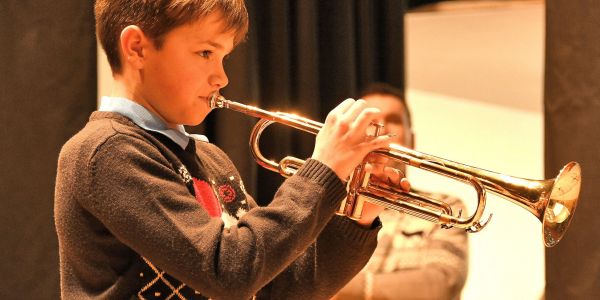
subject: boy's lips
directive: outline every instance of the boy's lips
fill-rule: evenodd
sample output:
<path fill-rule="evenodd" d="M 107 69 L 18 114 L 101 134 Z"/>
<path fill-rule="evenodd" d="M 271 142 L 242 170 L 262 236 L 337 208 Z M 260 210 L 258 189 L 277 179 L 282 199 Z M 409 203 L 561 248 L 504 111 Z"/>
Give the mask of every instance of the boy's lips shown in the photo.
<path fill-rule="evenodd" d="M 214 93 L 213 91 L 212 93 L 211 93 L 206 96 L 199 96 L 199 98 L 201 98 L 203 100 L 209 100 L 212 96 Z"/>
<path fill-rule="evenodd" d="M 210 102 L 209 100 L 210 98 L 206 96 L 198 96 L 199 100 L 203 102 L 206 106 L 210 108 Z"/>
<path fill-rule="evenodd" d="M 212 108 L 210 103 L 211 101 L 212 96 L 216 93 L 218 94 L 218 92 L 212 92 L 207 96 L 199 96 L 199 97 L 203 102 L 204 100 L 206 104 L 211 108 Z"/>

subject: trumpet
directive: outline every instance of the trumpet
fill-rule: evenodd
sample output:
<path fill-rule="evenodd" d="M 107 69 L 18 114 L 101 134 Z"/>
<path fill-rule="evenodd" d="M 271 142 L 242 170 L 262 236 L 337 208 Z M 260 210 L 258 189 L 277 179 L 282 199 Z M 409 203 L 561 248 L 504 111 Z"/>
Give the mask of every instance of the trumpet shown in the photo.
<path fill-rule="evenodd" d="M 470 166 L 420 152 L 395 144 L 372 152 L 356 167 L 347 183 L 347 196 L 336 213 L 356 220 L 361 217 L 363 205 L 365 201 L 440 224 L 444 228 L 460 228 L 470 232 L 477 232 L 483 229 L 489 222 L 491 215 L 483 222 L 481 221 L 486 203 L 486 191 L 491 192 L 525 209 L 535 216 L 542 224 L 542 236 L 545 247 L 553 247 L 562 239 L 572 221 L 578 200 L 581 186 L 581 166 L 576 162 L 570 162 L 564 166 L 555 178 L 543 180 L 526 179 L 502 174 Z M 477 205 L 472 215 L 463 218 L 460 211 L 455 215 L 452 211 L 452 207 L 446 203 L 417 193 L 404 191 L 397 187 L 373 178 L 365 166 L 372 158 L 380 158 L 395 164 L 399 163 L 425 170 L 463 182 L 473 187 L 477 195 Z M 265 158 L 260 150 L 259 143 L 262 132 L 271 124 L 278 123 L 316 135 L 324 125 L 310 119 L 283 112 L 273 112 L 227 99 L 215 92 L 209 99 L 210 108 L 224 108 L 239 112 L 259 119 L 250 135 L 249 145 L 252 155 L 259 165 L 269 170 L 280 173 L 283 177 L 291 177 L 304 164 L 304 160 L 291 156 L 287 156 L 277 162 Z"/>

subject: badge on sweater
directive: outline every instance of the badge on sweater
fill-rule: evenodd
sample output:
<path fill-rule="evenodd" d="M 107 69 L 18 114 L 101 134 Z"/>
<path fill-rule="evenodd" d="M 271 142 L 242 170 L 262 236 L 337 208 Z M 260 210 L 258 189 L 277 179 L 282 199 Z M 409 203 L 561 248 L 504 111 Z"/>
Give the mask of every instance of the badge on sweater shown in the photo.
<path fill-rule="evenodd" d="M 181 165 L 177 170 L 187 184 L 189 189 L 195 197 L 198 202 L 208 213 L 212 217 L 220 217 L 223 221 L 227 229 L 236 224 L 238 221 L 249 209 L 246 197 L 246 193 L 241 179 L 234 176 L 215 176 L 211 178 L 197 178 L 191 175 L 187 170 L 185 166 Z M 197 174 L 203 177 L 203 174 Z"/>

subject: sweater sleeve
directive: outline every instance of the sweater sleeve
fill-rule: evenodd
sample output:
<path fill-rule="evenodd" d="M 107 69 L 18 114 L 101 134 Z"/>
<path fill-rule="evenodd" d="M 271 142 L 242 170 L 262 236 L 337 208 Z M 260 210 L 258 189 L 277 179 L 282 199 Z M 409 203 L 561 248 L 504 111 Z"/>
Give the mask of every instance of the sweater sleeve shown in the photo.
<path fill-rule="evenodd" d="M 371 228 L 364 228 L 348 218 L 340 216 L 334 216 L 312 245 L 272 281 L 259 292 L 256 299 L 329 299 L 354 277 L 366 264 L 376 248 L 378 232 L 381 228 L 381 221 L 377 218 Z M 258 207 L 252 197 L 248 195 L 249 204 L 251 208 Z"/>
<path fill-rule="evenodd" d="M 338 221 L 329 222 L 345 193 L 345 187 L 336 175 L 326 166 L 314 160 L 308 160 L 297 174 L 286 180 L 269 206 L 254 208 L 244 215 L 235 226 L 226 229 L 219 218 L 211 218 L 198 204 L 195 199 L 188 191 L 182 179 L 169 164 L 157 149 L 145 140 L 117 133 L 107 140 L 89 159 L 89 174 L 78 179 L 85 183 L 81 205 L 99 220 L 117 239 L 167 272 L 209 297 L 220 299 L 245 299 L 249 298 L 307 252 L 322 231 L 325 238 L 349 228 Z M 294 276 L 319 278 L 334 270 L 321 267 L 298 273 Z M 357 254 L 364 259 L 372 246 L 372 242 L 361 246 Z M 341 247 L 333 247 L 329 240 L 324 247 L 327 251 L 324 258 L 330 256 Z M 349 230 L 348 235 L 358 235 L 357 229 Z M 314 255 L 321 255 L 319 242 Z M 351 270 L 357 269 L 358 264 L 353 264 Z M 317 258 L 316 262 L 328 265 Z"/>
<path fill-rule="evenodd" d="M 375 249 L 377 233 L 380 228 L 380 223 L 377 219 L 373 227 L 369 229 L 363 228 L 353 221 L 345 217 L 334 216 L 313 245 L 258 295 L 258 299 L 329 299 L 351 279 L 364 266 Z"/>

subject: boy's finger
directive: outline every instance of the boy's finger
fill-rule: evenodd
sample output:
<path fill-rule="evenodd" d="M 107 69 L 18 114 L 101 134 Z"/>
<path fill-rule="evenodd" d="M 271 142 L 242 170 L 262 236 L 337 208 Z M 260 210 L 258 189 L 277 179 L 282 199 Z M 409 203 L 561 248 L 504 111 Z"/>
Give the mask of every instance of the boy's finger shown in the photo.
<path fill-rule="evenodd" d="M 367 129 L 371 124 L 375 117 L 380 114 L 380 110 L 376 108 L 364 108 L 354 120 L 351 126 L 351 130 L 364 138 L 368 137 L 367 136 Z"/>
<path fill-rule="evenodd" d="M 400 184 L 401 188 L 406 192 L 410 191 L 411 187 L 411 185 L 408 179 L 404 177 L 404 178 L 401 179 Z"/>
<path fill-rule="evenodd" d="M 355 100 L 351 98 L 348 98 L 346 99 L 335 107 L 335 108 L 330 111 L 329 115 L 338 114 L 343 114 L 354 104 Z"/>
<path fill-rule="evenodd" d="M 401 176 L 399 172 L 395 169 L 390 167 L 384 167 L 384 173 L 387 178 L 388 181 L 393 185 L 399 185 L 401 180 Z"/>
<path fill-rule="evenodd" d="M 364 158 L 371 152 L 375 150 L 388 147 L 390 142 L 391 142 L 391 138 L 387 135 L 382 135 L 369 140 L 364 141 L 359 143 L 355 146 L 355 151 L 356 149 L 355 155 L 359 155 L 360 157 Z"/>
<path fill-rule="evenodd" d="M 350 123 L 357 119 L 360 113 L 365 110 L 366 105 L 366 101 L 362 99 L 357 99 L 352 105 L 345 113 L 344 115 L 344 119 L 348 121 Z"/>
<path fill-rule="evenodd" d="M 395 135 L 391 135 L 385 134 L 387 135 L 383 135 L 375 137 L 370 140 L 369 140 L 364 143 L 366 148 L 370 150 L 367 152 L 371 152 L 375 150 L 385 148 L 389 148 L 389 145 L 392 141 L 392 137 Z"/>

